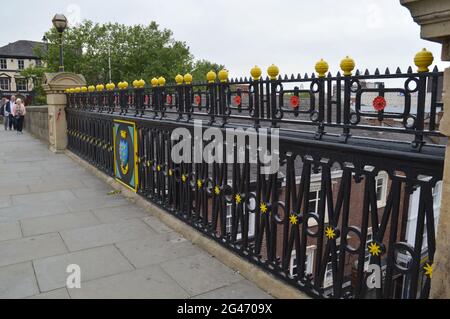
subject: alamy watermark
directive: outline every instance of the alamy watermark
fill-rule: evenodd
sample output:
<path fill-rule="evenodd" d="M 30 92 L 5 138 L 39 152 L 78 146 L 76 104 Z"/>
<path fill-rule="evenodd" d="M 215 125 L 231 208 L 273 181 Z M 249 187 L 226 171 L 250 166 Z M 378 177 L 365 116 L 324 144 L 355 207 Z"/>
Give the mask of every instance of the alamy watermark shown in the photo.
<path fill-rule="evenodd" d="M 177 142 L 172 149 L 171 155 L 172 161 L 176 164 L 186 163 L 187 164 L 199 164 L 204 162 L 208 164 L 218 163 L 220 164 L 225 163 L 229 164 L 240 163 L 261 164 L 261 174 L 274 174 L 278 172 L 280 167 L 279 136 L 279 129 L 275 128 L 261 128 L 257 130 L 254 128 L 229 128 L 225 129 L 225 137 L 222 129 L 213 126 L 203 131 L 203 122 L 200 120 L 194 120 L 194 135 L 187 128 L 178 128 L 173 131 L 171 136 L 171 140 Z"/>

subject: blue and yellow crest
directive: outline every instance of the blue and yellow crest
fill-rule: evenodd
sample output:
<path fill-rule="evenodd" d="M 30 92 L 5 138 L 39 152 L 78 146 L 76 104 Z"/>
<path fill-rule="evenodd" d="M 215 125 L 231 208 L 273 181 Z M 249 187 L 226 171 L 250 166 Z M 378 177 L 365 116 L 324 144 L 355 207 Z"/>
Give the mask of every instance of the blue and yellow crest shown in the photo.
<path fill-rule="evenodd" d="M 128 173 L 129 169 L 129 147 L 127 139 L 127 132 L 123 130 L 120 133 L 120 147 L 119 151 L 120 167 L 123 174 L 125 175 Z"/>

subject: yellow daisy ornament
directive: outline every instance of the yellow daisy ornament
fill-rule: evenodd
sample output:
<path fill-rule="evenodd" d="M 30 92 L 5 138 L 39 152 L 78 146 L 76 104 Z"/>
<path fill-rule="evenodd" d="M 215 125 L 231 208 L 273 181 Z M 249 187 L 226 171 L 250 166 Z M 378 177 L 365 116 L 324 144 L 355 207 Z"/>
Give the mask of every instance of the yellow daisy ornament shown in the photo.
<path fill-rule="evenodd" d="M 433 265 L 428 263 L 426 263 L 424 267 L 425 273 L 425 275 L 429 277 L 431 279 L 432 279 L 433 271 Z"/>
<path fill-rule="evenodd" d="M 371 243 L 368 247 L 369 251 L 372 256 L 380 256 L 381 252 L 381 246 L 376 243 Z"/>
<path fill-rule="evenodd" d="M 297 225 L 298 223 L 298 217 L 296 215 L 292 214 L 289 219 L 290 219 L 290 223 L 293 225 Z"/>
<path fill-rule="evenodd" d="M 268 207 L 266 203 L 261 203 L 260 208 L 261 213 L 265 214 L 266 213 L 268 212 Z"/>
<path fill-rule="evenodd" d="M 336 234 L 335 230 L 331 227 L 327 227 L 325 232 L 326 236 L 329 240 L 332 240 L 336 238 Z"/>

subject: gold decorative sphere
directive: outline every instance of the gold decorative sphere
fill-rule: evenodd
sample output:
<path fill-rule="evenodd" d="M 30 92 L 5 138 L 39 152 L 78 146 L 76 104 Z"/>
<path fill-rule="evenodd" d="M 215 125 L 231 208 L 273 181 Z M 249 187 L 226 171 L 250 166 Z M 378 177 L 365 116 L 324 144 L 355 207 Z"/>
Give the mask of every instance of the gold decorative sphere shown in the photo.
<path fill-rule="evenodd" d="M 166 82 L 166 79 L 164 77 L 160 77 L 158 80 L 159 87 L 160 86 L 165 86 Z"/>
<path fill-rule="evenodd" d="M 154 87 L 158 86 L 159 83 L 157 78 L 153 78 L 151 81 L 151 85 Z"/>
<path fill-rule="evenodd" d="M 228 81 L 229 74 L 228 70 L 224 69 L 220 71 L 218 75 L 219 77 L 220 82 L 224 83 Z"/>
<path fill-rule="evenodd" d="M 86 93 L 88 90 L 89 89 L 85 86 L 84 86 L 82 87 L 81 88 L 81 92 Z"/>
<path fill-rule="evenodd" d="M 319 77 L 321 78 L 325 77 L 325 76 L 329 69 L 329 65 L 328 64 L 325 60 L 321 59 L 320 61 L 316 63 L 315 68 L 316 72 L 317 72 Z"/>
<path fill-rule="evenodd" d="M 260 67 L 256 66 L 254 66 L 251 70 L 251 72 L 250 72 L 253 79 L 253 80 L 257 81 L 260 80 L 260 79 L 262 75 L 262 71 Z"/>
<path fill-rule="evenodd" d="M 81 92 L 81 88 L 80 87 L 76 87 L 75 89 L 75 93 L 80 93 Z"/>
<path fill-rule="evenodd" d="M 193 76 L 191 74 L 187 73 L 184 77 L 184 79 L 185 83 L 189 85 L 192 84 L 193 80 Z"/>
<path fill-rule="evenodd" d="M 139 88 L 144 88 L 146 83 L 143 79 L 140 79 L 138 82 Z"/>
<path fill-rule="evenodd" d="M 350 76 L 352 75 L 352 71 L 354 70 L 356 65 L 354 60 L 348 56 L 347 56 L 341 61 L 340 66 L 341 68 L 344 73 L 345 76 Z"/>
<path fill-rule="evenodd" d="M 270 78 L 270 80 L 276 80 L 278 77 L 279 73 L 279 69 L 276 65 L 272 64 L 268 69 L 267 72 Z"/>
<path fill-rule="evenodd" d="M 212 70 L 208 72 L 206 76 L 208 83 L 213 83 L 215 82 L 217 78 L 217 73 Z"/>
<path fill-rule="evenodd" d="M 103 91 L 105 88 L 106 87 L 102 84 L 100 84 L 96 86 L 96 90 L 99 91 Z"/>
<path fill-rule="evenodd" d="M 425 48 L 422 49 L 422 50 L 415 55 L 414 62 L 415 64 L 418 68 L 418 72 L 428 72 L 429 70 L 429 66 L 433 63 L 434 59 L 433 54 Z"/>
<path fill-rule="evenodd" d="M 92 85 L 88 87 L 88 91 L 90 92 L 94 92 L 96 89 L 96 87 Z"/>
<path fill-rule="evenodd" d="M 179 85 L 183 84 L 184 78 L 181 74 L 178 74 L 175 78 L 175 80 L 177 84 L 178 85 Z"/>
<path fill-rule="evenodd" d="M 116 87 L 117 86 L 113 83 L 108 83 L 106 86 L 107 90 L 111 91 L 115 89 Z"/>

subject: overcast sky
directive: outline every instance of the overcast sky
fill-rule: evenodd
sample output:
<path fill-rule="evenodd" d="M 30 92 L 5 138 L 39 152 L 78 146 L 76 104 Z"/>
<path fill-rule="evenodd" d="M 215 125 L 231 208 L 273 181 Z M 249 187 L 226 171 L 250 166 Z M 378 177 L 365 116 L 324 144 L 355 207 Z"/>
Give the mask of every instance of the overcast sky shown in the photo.
<path fill-rule="evenodd" d="M 172 29 L 175 38 L 186 42 L 197 59 L 206 59 L 226 65 L 232 76 L 248 76 L 250 68 L 256 64 L 266 69 L 269 64 L 276 63 L 283 73 L 313 73 L 315 63 L 321 58 L 327 60 L 333 73 L 339 70 L 339 61 L 347 54 L 355 59 L 358 68 L 373 70 L 377 67 L 384 70 L 387 66 L 394 70 L 398 66 L 405 68 L 412 64 L 415 53 L 425 47 L 434 53 L 436 63 L 441 69 L 449 64 L 440 62 L 440 45 L 420 39 L 420 28 L 412 19 L 408 10 L 400 5 L 398 0 L 225 0 L 111 0 L 105 1 L 83 0 L 41 0 L 37 1 L 11 1 L 0 10 L 0 18 L 3 23 L 0 29 L 0 46 L 20 39 L 41 40 L 44 32 L 50 28 L 53 15 L 58 12 L 66 14 L 72 24 L 85 19 L 101 22 L 117 22 L 127 24 L 146 24 L 153 20 L 162 27 Z"/>

